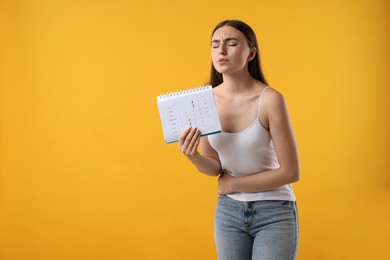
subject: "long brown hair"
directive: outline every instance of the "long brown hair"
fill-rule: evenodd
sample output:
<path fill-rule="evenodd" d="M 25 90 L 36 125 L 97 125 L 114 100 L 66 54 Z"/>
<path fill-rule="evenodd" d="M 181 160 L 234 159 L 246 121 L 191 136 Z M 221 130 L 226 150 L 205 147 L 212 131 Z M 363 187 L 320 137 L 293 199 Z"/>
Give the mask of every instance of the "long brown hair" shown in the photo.
<path fill-rule="evenodd" d="M 247 41 L 250 48 L 255 47 L 257 51 L 255 56 L 248 64 L 248 70 L 251 76 L 256 79 L 265 84 L 268 85 L 263 73 L 260 60 L 260 55 L 256 36 L 253 30 L 250 26 L 243 22 L 239 20 L 226 20 L 219 23 L 213 30 L 212 35 L 213 36 L 216 30 L 224 26 L 229 26 L 233 27 L 243 33 Z M 214 67 L 212 63 L 211 66 L 210 81 L 209 84 L 215 87 L 219 85 L 223 82 L 223 78 L 221 73 L 219 73 Z"/>

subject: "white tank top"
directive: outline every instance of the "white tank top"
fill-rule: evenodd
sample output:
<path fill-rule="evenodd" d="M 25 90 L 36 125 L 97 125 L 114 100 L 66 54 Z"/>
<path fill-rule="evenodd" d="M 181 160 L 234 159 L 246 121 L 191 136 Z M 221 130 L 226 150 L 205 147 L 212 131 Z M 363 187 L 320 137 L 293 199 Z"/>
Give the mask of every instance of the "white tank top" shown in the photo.
<path fill-rule="evenodd" d="M 248 127 L 240 132 L 234 133 L 222 132 L 218 134 L 208 136 L 209 144 L 217 151 L 221 163 L 222 169 L 227 171 L 233 176 L 237 177 L 249 175 L 251 174 L 279 168 L 279 165 L 269 131 L 260 123 L 260 110 L 264 93 L 268 86 L 261 92 L 257 116 L 255 121 Z M 262 192 L 248 193 L 239 193 L 229 194 L 228 196 L 236 200 L 243 201 L 274 200 L 280 200 L 295 201 L 295 197 L 290 183 L 272 190 Z"/>

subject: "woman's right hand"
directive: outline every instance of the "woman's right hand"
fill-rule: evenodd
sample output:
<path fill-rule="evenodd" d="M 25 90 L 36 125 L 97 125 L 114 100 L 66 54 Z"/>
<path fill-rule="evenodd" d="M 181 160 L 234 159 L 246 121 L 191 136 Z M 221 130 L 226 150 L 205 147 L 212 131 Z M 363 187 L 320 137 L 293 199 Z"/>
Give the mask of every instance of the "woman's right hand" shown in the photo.
<path fill-rule="evenodd" d="M 185 130 L 184 130 L 180 137 L 179 138 L 179 150 L 190 159 L 195 157 L 199 155 L 198 148 L 200 140 L 200 134 L 201 136 L 199 129 L 195 128 L 189 128 Z"/>

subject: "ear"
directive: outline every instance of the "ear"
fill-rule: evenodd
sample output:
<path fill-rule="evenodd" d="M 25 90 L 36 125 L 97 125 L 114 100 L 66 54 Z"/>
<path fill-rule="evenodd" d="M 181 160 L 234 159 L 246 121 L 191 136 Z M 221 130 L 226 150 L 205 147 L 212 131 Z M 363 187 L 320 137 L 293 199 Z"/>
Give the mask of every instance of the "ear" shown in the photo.
<path fill-rule="evenodd" d="M 248 57 L 248 61 L 249 63 L 252 59 L 253 61 L 253 59 L 256 55 L 257 51 L 256 47 L 253 47 L 250 51 L 250 53 Z"/>

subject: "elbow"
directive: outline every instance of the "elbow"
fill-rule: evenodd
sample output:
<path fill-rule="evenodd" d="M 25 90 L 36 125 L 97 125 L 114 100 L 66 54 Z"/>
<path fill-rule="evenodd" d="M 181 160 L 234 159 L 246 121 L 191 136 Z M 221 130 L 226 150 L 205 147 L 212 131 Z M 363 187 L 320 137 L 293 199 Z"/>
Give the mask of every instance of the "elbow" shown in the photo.
<path fill-rule="evenodd" d="M 286 177 L 286 183 L 289 183 L 287 184 L 298 182 L 300 179 L 300 170 L 298 167 L 295 169 L 285 169 L 284 174 Z"/>
<path fill-rule="evenodd" d="M 294 183 L 299 181 L 300 179 L 300 170 L 298 167 L 297 169 L 291 170 L 289 175 L 290 177 L 291 184 L 292 183 Z"/>
<path fill-rule="evenodd" d="M 202 173 L 209 176 L 214 177 L 218 177 L 220 174 L 221 170 L 219 168 L 215 169 L 211 167 L 211 168 L 204 167 L 200 167 L 196 166 L 197 170 Z"/>
<path fill-rule="evenodd" d="M 290 177 L 291 182 L 289 183 L 294 183 L 299 181 L 300 179 L 300 173 L 298 170 L 297 172 L 293 172 L 291 175 L 291 179 Z"/>

